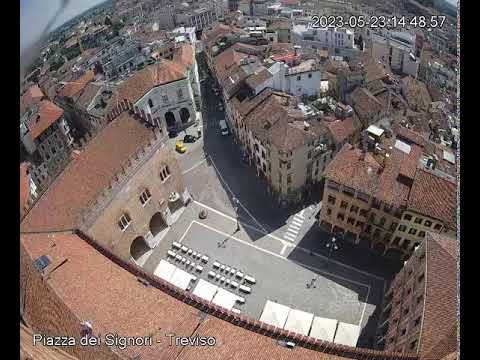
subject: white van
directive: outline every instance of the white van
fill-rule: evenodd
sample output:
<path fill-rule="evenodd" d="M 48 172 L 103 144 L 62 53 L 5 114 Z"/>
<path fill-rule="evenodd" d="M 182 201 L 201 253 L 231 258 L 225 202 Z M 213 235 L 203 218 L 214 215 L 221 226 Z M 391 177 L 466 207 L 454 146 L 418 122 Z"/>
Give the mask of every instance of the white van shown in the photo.
<path fill-rule="evenodd" d="M 220 119 L 219 124 L 221 130 L 221 134 L 224 136 L 227 136 L 229 133 L 228 128 L 226 124 L 226 122 L 225 120 L 221 120 Z"/>

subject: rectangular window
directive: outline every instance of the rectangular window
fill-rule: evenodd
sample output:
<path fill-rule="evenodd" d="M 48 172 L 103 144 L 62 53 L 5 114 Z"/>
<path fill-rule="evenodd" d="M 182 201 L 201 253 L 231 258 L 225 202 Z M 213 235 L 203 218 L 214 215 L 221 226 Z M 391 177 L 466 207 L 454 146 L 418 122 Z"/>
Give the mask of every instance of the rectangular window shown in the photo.
<path fill-rule="evenodd" d="M 297 81 L 300 81 L 301 80 L 301 76 L 297 76 Z"/>
<path fill-rule="evenodd" d="M 393 241 L 393 245 L 398 245 L 401 239 L 401 237 L 395 237 L 395 239 Z"/>
<path fill-rule="evenodd" d="M 181 88 L 179 89 L 177 89 L 177 95 L 179 99 L 183 99 L 183 92 Z"/>
<path fill-rule="evenodd" d="M 139 198 L 140 198 L 140 201 L 144 207 L 147 204 L 151 197 L 151 195 L 148 189 L 145 189 L 141 194 Z"/>
<path fill-rule="evenodd" d="M 414 323 L 414 327 L 418 326 L 419 325 L 421 321 L 421 317 L 420 316 L 416 319 L 415 319 Z"/>
<path fill-rule="evenodd" d="M 437 224 L 434 226 L 434 230 L 440 231 L 442 227 L 442 225 L 441 224 Z"/>
<path fill-rule="evenodd" d="M 417 346 L 417 340 L 415 340 L 411 342 L 409 346 L 410 350 L 415 350 Z"/>
<path fill-rule="evenodd" d="M 344 201 L 341 201 L 341 203 L 340 207 L 343 209 L 347 209 L 348 205 L 348 203 Z"/>
<path fill-rule="evenodd" d="M 339 189 L 339 184 L 335 182 L 331 181 L 328 181 L 327 186 L 330 189 L 338 191 Z"/>
<path fill-rule="evenodd" d="M 350 217 L 347 219 L 347 223 L 353 225 L 355 224 L 355 222 L 354 218 L 350 218 Z"/>
<path fill-rule="evenodd" d="M 126 213 L 124 214 L 123 214 L 118 223 L 119 226 L 122 231 L 125 231 L 131 222 L 131 220 L 130 216 Z"/>
<path fill-rule="evenodd" d="M 405 232 L 407 227 L 404 225 L 400 225 L 398 229 L 398 231 L 403 232 Z"/>
<path fill-rule="evenodd" d="M 420 275 L 418 279 L 418 283 L 420 283 L 425 279 L 423 278 L 425 277 L 423 273 L 422 275 Z"/>
<path fill-rule="evenodd" d="M 365 209 L 360 209 L 359 215 L 363 217 L 366 217 L 368 213 L 369 212 Z"/>
<path fill-rule="evenodd" d="M 162 182 L 166 180 L 170 174 L 170 171 L 168 166 L 166 165 L 160 169 L 160 178 Z"/>
<path fill-rule="evenodd" d="M 398 223 L 394 222 L 393 221 L 390 227 L 390 230 L 393 231 L 395 231 L 397 227 Z"/>
<path fill-rule="evenodd" d="M 312 78 L 312 74 L 310 74 L 312 73 L 308 74 L 308 78 Z"/>
<path fill-rule="evenodd" d="M 343 189 L 343 193 L 351 197 L 353 197 L 355 193 L 355 190 L 352 188 L 344 186 Z"/>
<path fill-rule="evenodd" d="M 369 199 L 369 195 L 359 192 L 357 194 L 357 198 L 360 200 L 368 203 Z"/>
<path fill-rule="evenodd" d="M 425 220 L 424 225 L 426 227 L 431 227 L 432 223 L 431 221 L 427 220 Z"/>
<path fill-rule="evenodd" d="M 417 232 L 417 230 L 413 228 L 411 228 L 408 233 L 412 235 L 415 235 Z"/>
<path fill-rule="evenodd" d="M 418 237 L 424 238 L 425 236 L 425 231 L 421 231 L 418 233 Z"/>
<path fill-rule="evenodd" d="M 162 94 L 162 100 L 164 103 L 168 103 L 169 99 L 168 101 L 168 97 L 165 93 L 163 96 Z"/>
<path fill-rule="evenodd" d="M 423 300 L 423 295 L 421 295 L 417 297 L 416 301 L 417 305 L 421 303 Z"/>
<path fill-rule="evenodd" d="M 380 201 L 375 198 L 374 198 L 372 202 L 372 207 L 376 209 L 380 209 L 381 204 Z"/>
<path fill-rule="evenodd" d="M 419 224 L 421 224 L 423 220 L 422 218 L 418 217 L 416 217 L 414 221 L 414 223 Z"/>
<path fill-rule="evenodd" d="M 330 208 L 327 208 L 327 215 L 331 215 L 332 211 Z"/>
<path fill-rule="evenodd" d="M 291 184 L 292 182 L 291 174 L 288 174 L 287 177 L 287 184 Z"/>
<path fill-rule="evenodd" d="M 356 224 L 357 227 L 363 227 L 364 223 L 360 221 L 357 221 Z"/>
<path fill-rule="evenodd" d="M 359 209 L 357 206 L 353 205 L 352 205 L 350 209 L 350 212 L 353 213 L 357 213 Z"/>
<path fill-rule="evenodd" d="M 344 214 L 342 213 L 338 213 L 337 215 L 337 219 L 342 220 L 340 221 L 344 221 Z"/>
<path fill-rule="evenodd" d="M 336 201 L 336 198 L 330 195 L 329 194 L 327 201 L 329 204 L 334 205 Z"/>
<path fill-rule="evenodd" d="M 412 217 L 411 215 L 407 214 L 405 214 L 403 218 L 404 220 L 411 221 Z"/>
<path fill-rule="evenodd" d="M 405 328 L 401 330 L 401 336 L 404 336 L 406 333 L 406 328 Z"/>

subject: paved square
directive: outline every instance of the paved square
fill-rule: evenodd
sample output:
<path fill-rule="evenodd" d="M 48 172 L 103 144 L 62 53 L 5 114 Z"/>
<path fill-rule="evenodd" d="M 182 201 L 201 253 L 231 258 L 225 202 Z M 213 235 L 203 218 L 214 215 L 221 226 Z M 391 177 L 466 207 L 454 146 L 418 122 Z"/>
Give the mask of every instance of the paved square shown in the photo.
<path fill-rule="evenodd" d="M 181 242 L 190 247 L 208 255 L 210 259 L 203 272 L 199 277 L 216 285 L 220 283 L 208 277 L 208 272 L 213 270 L 218 273 L 212 266 L 215 261 L 234 267 L 256 279 L 256 284 L 251 286 L 252 290 L 251 294 L 244 294 L 237 290 L 229 290 L 244 297 L 247 301 L 242 305 L 236 305 L 243 313 L 254 318 L 259 319 L 266 301 L 271 300 L 292 308 L 312 313 L 316 316 L 336 319 L 343 322 L 354 324 L 365 324 L 367 315 L 373 312 L 375 305 L 369 304 L 370 285 L 345 279 L 316 268 L 314 259 L 307 254 L 302 253 L 296 254 L 294 262 L 276 252 L 271 252 L 239 239 L 235 240 L 235 235 L 227 234 L 205 225 L 193 221 L 187 231 L 182 235 Z M 316 277 L 315 288 L 307 288 L 306 284 Z"/>

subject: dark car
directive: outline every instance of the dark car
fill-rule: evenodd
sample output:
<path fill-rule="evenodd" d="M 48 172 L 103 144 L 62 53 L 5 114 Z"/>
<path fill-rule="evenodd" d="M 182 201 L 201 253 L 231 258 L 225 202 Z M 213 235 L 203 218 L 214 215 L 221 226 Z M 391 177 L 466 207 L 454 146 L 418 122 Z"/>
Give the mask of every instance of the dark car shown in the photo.
<path fill-rule="evenodd" d="M 170 130 L 168 134 L 169 138 L 175 138 L 177 135 L 177 131 L 175 130 Z"/>
<path fill-rule="evenodd" d="M 185 144 L 186 143 L 193 143 L 198 139 L 195 136 L 187 134 L 188 135 L 185 135 L 183 140 Z"/>

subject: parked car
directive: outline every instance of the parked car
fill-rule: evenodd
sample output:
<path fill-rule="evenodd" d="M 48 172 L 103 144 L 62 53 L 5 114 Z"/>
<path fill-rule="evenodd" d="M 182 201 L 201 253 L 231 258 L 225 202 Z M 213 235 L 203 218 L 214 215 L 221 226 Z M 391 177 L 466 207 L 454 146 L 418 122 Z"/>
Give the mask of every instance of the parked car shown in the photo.
<path fill-rule="evenodd" d="M 197 139 L 198 138 L 193 135 L 188 134 L 184 136 L 183 141 L 185 143 L 194 143 Z"/>
<path fill-rule="evenodd" d="M 184 146 L 183 141 L 179 140 L 178 141 L 177 139 L 175 148 L 177 152 L 181 153 L 185 153 L 187 150 L 188 149 Z"/>
<path fill-rule="evenodd" d="M 169 138 L 175 138 L 177 135 L 177 131 L 175 130 L 170 130 L 168 134 Z"/>

